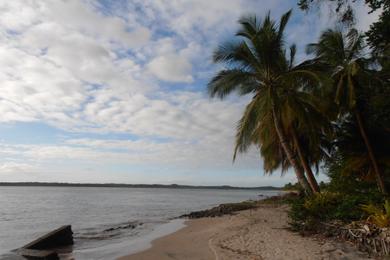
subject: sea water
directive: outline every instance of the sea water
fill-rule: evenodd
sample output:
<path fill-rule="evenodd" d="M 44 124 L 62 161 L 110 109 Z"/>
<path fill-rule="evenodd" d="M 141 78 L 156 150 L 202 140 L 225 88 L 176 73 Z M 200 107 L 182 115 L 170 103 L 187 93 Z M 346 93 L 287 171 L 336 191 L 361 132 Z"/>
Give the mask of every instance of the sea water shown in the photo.
<path fill-rule="evenodd" d="M 252 199 L 259 199 L 259 196 L 270 196 L 278 194 L 278 191 L 202 189 L 139 188 L 83 187 L 23 187 L 0 187 L 0 259 L 11 258 L 13 249 L 18 248 L 49 231 L 68 224 L 72 225 L 75 242 L 73 253 L 76 259 L 114 259 L 118 257 L 139 251 L 148 247 L 153 239 L 170 233 L 184 226 L 184 220 L 172 220 L 173 218 L 192 211 L 209 208 L 222 203 L 237 202 Z"/>

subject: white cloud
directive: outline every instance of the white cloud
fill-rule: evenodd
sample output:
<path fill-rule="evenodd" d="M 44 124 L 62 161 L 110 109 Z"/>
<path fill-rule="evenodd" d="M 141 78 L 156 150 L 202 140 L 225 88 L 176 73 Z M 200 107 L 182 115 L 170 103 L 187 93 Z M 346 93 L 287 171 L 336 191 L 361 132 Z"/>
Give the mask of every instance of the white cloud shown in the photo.
<path fill-rule="evenodd" d="M 100 133 L 109 134 L 126 133 L 134 136 L 138 141 L 123 141 L 96 138 L 70 139 L 51 145 L 42 145 L 1 146 L 1 151 L 4 171 L 28 169 L 28 165 L 39 165 L 41 169 L 50 168 L 50 172 L 57 172 L 51 164 L 60 164 L 62 169 L 71 160 L 75 165 L 72 171 L 80 171 L 80 165 L 96 166 L 121 164 L 128 165 L 174 165 L 177 171 L 191 171 L 194 176 L 197 170 L 261 169 L 256 150 L 242 158 L 232 167 L 231 160 L 235 127 L 247 100 L 234 98 L 225 101 L 211 100 L 206 96 L 204 84 L 216 68 L 211 65 L 210 58 L 213 48 L 225 39 L 231 39 L 237 26 L 236 20 L 244 13 L 255 12 L 262 15 L 272 8 L 272 16 L 276 18 L 290 7 L 283 0 L 271 1 L 239 0 L 235 1 L 186 1 L 182 0 L 172 1 L 164 0 L 111 2 L 113 10 L 107 10 L 95 1 L 50 1 L 16 0 L 0 2 L 0 122 L 41 122 L 66 131 L 81 133 Z M 312 24 L 310 17 L 291 24 L 288 40 L 304 44 L 329 21 L 324 18 Z M 26 159 L 23 166 L 17 158 Z M 291 0 L 290 5 L 295 6 L 296 2 Z M 9 160 L 16 164 L 6 164 Z M 365 24 L 371 21 L 367 18 Z"/>
<path fill-rule="evenodd" d="M 0 176 L 4 174 L 12 174 L 29 173 L 33 172 L 37 170 L 37 168 L 30 164 L 13 162 L 6 162 L 0 164 Z"/>
<path fill-rule="evenodd" d="M 170 54 L 166 55 L 157 57 L 151 61 L 148 65 L 148 67 L 152 74 L 158 78 L 165 81 L 176 82 L 182 82 L 189 83 L 193 82 L 192 71 L 192 66 L 190 62 L 186 58 L 176 54 Z"/>

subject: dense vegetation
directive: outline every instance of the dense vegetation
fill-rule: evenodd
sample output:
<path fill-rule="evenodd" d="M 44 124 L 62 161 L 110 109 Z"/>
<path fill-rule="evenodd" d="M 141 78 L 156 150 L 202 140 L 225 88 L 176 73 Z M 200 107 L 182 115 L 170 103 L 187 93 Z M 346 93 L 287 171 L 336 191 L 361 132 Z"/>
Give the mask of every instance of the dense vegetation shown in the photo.
<path fill-rule="evenodd" d="M 389 1 L 373 0 L 365 0 L 372 10 L 383 10 L 378 22 L 374 23 L 368 32 L 360 32 L 351 27 L 352 23 L 340 29 L 326 29 L 315 43 L 308 43 L 306 50 L 308 59 L 299 63 L 295 61 L 296 48 L 294 44 L 287 46 L 284 39 L 285 29 L 291 15 L 291 11 L 287 12 L 278 21 L 272 20 L 269 14 L 261 20 L 255 16 L 246 16 L 239 20 L 240 27 L 235 39 L 218 47 L 213 56 L 215 62 L 224 65 L 224 69 L 220 70 L 207 85 L 211 96 L 223 98 L 233 93 L 251 98 L 237 126 L 236 142 L 234 160 L 238 152 L 246 152 L 251 145 L 257 147 L 264 162 L 264 171 L 269 174 L 278 169 L 285 171 L 291 168 L 297 176 L 298 184 L 286 185 L 285 189 L 299 189 L 303 191 L 299 197 L 290 201 L 292 205 L 290 215 L 295 224 L 337 220 L 347 222 L 358 220 L 368 220 L 375 224 L 385 226 L 390 225 L 390 202 L 389 198 L 390 168 L 390 86 Z M 330 177 L 330 183 L 319 185 L 315 176 L 319 169 Z M 337 12 L 352 10 L 353 1 L 338 1 Z M 303 0 L 298 3 L 302 9 L 309 10 L 313 4 L 326 1 Z M 349 14 L 342 13 L 343 19 Z"/>

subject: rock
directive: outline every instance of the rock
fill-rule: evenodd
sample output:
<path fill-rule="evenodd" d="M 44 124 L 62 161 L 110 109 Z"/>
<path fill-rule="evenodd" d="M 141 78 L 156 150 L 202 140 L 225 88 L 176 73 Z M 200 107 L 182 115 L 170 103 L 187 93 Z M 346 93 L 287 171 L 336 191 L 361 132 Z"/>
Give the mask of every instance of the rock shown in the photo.
<path fill-rule="evenodd" d="M 227 214 L 231 214 L 234 212 L 249 209 L 256 208 L 258 204 L 254 201 L 246 201 L 244 202 L 236 203 L 220 204 L 219 206 L 206 210 L 192 212 L 188 214 L 184 214 L 178 218 L 194 218 L 213 217 L 217 217 L 222 216 Z"/>
<path fill-rule="evenodd" d="M 325 243 L 322 247 L 321 251 L 323 252 L 327 252 L 325 253 L 335 251 L 337 249 L 333 244 L 329 243 Z"/>
<path fill-rule="evenodd" d="M 28 244 L 17 250 L 19 254 L 28 259 L 36 259 L 55 260 L 59 259 L 58 254 L 55 250 L 57 248 L 73 245 L 73 233 L 70 225 L 66 225 L 68 226 L 63 226 L 46 234 L 46 235 L 42 236 Z"/>
<path fill-rule="evenodd" d="M 334 259 L 341 260 L 345 260 L 349 259 L 346 254 L 345 252 L 340 249 L 336 249 L 335 251 L 331 253 L 331 258 Z"/>
<path fill-rule="evenodd" d="M 49 260 L 58 260 L 59 258 L 57 253 L 53 251 L 45 250 L 38 250 L 28 249 L 24 249 L 21 251 L 21 255 L 27 259 L 36 260 L 40 259 Z"/>
<path fill-rule="evenodd" d="M 73 233 L 70 225 L 66 225 L 68 226 L 63 226 L 57 229 L 50 232 L 43 236 L 22 247 L 22 248 L 27 249 L 32 249 L 43 250 L 53 248 L 57 248 L 59 247 L 73 245 Z"/>

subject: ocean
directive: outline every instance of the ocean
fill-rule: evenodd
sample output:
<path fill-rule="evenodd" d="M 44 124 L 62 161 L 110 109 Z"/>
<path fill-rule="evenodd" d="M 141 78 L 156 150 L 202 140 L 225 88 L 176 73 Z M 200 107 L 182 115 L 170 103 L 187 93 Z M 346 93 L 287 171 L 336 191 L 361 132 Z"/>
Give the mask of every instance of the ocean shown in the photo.
<path fill-rule="evenodd" d="M 139 188 L 85 187 L 0 187 L 0 259 L 10 259 L 14 255 L 13 250 L 26 244 L 49 231 L 68 224 L 72 225 L 75 242 L 73 249 L 73 256 L 77 259 L 112 259 L 148 248 L 151 241 L 158 237 L 168 234 L 184 226 L 184 221 L 173 218 L 192 211 L 210 208 L 222 203 L 237 202 L 252 199 L 258 199 L 262 196 L 278 195 L 279 191 L 200 189 Z"/>

